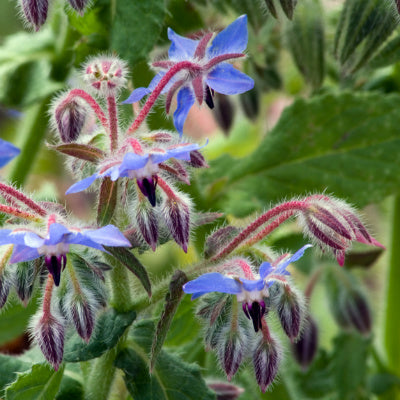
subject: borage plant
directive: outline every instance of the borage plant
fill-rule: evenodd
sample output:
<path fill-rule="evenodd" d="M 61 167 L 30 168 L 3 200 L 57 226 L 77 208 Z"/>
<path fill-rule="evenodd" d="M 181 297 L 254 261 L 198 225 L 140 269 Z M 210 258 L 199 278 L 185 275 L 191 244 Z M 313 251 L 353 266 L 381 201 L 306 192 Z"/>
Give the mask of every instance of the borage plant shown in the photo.
<path fill-rule="evenodd" d="M 184 134 L 190 109 L 205 104 L 227 120 L 231 111 L 226 95 L 241 94 L 245 112 L 250 115 L 257 106 L 260 77 L 246 75 L 241 69 L 259 73 L 256 54 L 250 63 L 245 53 L 248 42 L 248 17 L 243 14 L 224 29 L 183 37 L 168 27 L 168 57 L 157 58 L 150 66 L 157 72 L 148 85 L 134 89 L 125 101 L 119 102 L 129 86 L 128 63 L 109 53 L 89 57 L 81 70 L 77 86 L 53 97 L 50 114 L 52 128 L 57 134 L 57 143 L 48 146 L 64 156 L 74 182 L 66 191 L 67 197 L 96 198 L 95 216 L 76 217 L 60 203 L 29 195 L 12 183 L 0 183 L 1 207 L 4 225 L 0 231 L 0 307 L 13 310 L 17 298 L 25 306 L 32 304 L 29 351 L 19 357 L 0 355 L 0 371 L 7 372 L 0 379 L 0 395 L 12 400 L 31 389 L 33 398 L 120 399 L 209 399 L 262 398 L 265 391 L 271 390 L 271 398 L 282 399 L 290 392 L 281 381 L 273 391 L 277 376 L 287 374 L 298 386 L 315 378 L 315 367 L 330 382 L 329 371 L 336 368 L 337 358 L 318 352 L 318 322 L 311 310 L 311 297 L 318 279 L 326 277 L 333 317 L 341 328 L 361 336 L 341 336 L 335 344 L 358 348 L 370 338 L 371 311 L 363 291 L 345 267 L 354 262 L 353 243 L 384 248 L 368 231 L 354 207 L 322 191 L 312 190 L 276 190 L 273 179 L 291 187 L 284 175 L 266 175 L 271 189 L 278 193 L 269 199 L 294 197 L 265 209 L 265 185 L 260 171 L 284 153 L 289 162 L 300 163 L 312 154 L 311 146 L 323 146 L 313 131 L 322 121 L 303 121 L 311 133 L 293 143 L 283 143 L 274 156 L 274 136 L 266 139 L 254 153 L 233 166 L 228 156 L 212 163 L 209 173 L 192 172 L 210 167 L 202 153 L 213 145 L 213 138 L 196 143 Z M 38 30 L 47 20 L 48 0 L 21 0 L 21 9 L 28 23 Z M 152 110 L 163 100 L 167 115 L 173 110 L 173 124 L 176 130 L 152 129 Z M 0 139 L 0 164 L 1 168 L 20 152 L 11 144 Z M 344 135 L 326 145 L 331 151 L 357 139 L 337 127 L 331 117 L 328 122 Z M 315 91 L 322 82 L 302 65 L 294 45 L 294 60 Z M 285 349 L 290 348 L 305 373 L 285 365 Z M 218 207 L 233 214 L 251 215 L 245 223 L 230 224 L 231 215 L 219 213 Z M 164 264 L 163 279 L 151 278 L 152 262 Z M 280 233 L 293 239 L 290 251 L 279 251 Z M 280 2 L 284 13 L 292 19 L 296 2 Z M 292 266 L 295 262 L 311 275 L 307 285 Z M 69 5 L 81 14 L 87 7 L 87 1 L 69 1 Z M 267 1 L 263 11 L 282 17 L 273 1 Z M 191 264 L 171 273 L 184 252 Z M 326 105 L 341 108 L 340 103 L 328 95 L 319 100 Z M 248 210 L 247 197 L 263 205 Z M 134 118 L 127 124 L 128 105 L 133 104 Z M 179 245 L 179 255 L 170 262 L 174 244 Z M 342 53 L 344 68 L 356 68 Z M 304 106 L 301 100 L 292 107 L 295 122 L 297 109 Z M 343 40 L 338 32 L 338 54 Z M 345 99 L 351 105 L 358 104 L 357 99 Z M 251 14 L 255 28 L 259 18 Z M 318 258 L 321 267 L 311 268 Z M 289 232 L 279 229 L 285 222 Z M 197 341 L 202 335 L 204 347 Z"/>

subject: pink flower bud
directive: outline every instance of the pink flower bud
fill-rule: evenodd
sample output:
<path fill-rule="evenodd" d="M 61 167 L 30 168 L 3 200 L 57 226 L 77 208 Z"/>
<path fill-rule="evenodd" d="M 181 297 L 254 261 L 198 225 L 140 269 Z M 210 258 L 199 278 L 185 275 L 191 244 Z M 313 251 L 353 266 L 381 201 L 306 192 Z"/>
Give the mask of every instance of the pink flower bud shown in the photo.
<path fill-rule="evenodd" d="M 302 332 L 301 331 L 300 339 L 294 343 L 292 343 L 292 348 L 293 354 L 298 363 L 304 368 L 308 367 L 313 360 L 316 354 L 318 347 L 318 329 L 316 323 L 309 314 L 305 319 Z"/>
<path fill-rule="evenodd" d="M 197 150 L 195 150 L 190 152 L 190 160 L 189 165 L 195 168 L 208 168 L 209 166 L 205 160 L 203 155 Z"/>
<path fill-rule="evenodd" d="M 362 334 L 367 335 L 371 332 L 371 312 L 367 301 L 365 297 L 361 292 L 357 290 L 353 290 L 348 293 L 345 300 L 343 305 L 345 314 L 347 319 L 356 330 Z"/>
<path fill-rule="evenodd" d="M 29 24 L 33 26 L 37 32 L 45 22 L 47 18 L 48 8 L 48 0 L 20 0 L 21 8 L 26 19 Z"/>
<path fill-rule="evenodd" d="M 90 59 L 87 63 L 82 74 L 84 79 L 96 93 L 103 97 L 107 97 L 111 95 L 115 95 L 126 86 L 127 80 L 127 66 L 125 62 L 115 57 L 107 56 L 101 56 Z"/>
<path fill-rule="evenodd" d="M 64 340 L 65 332 L 64 321 L 61 316 L 56 316 L 49 313 L 42 313 L 42 312 L 34 316 L 31 326 L 32 326 L 32 335 L 48 362 L 52 365 L 55 370 L 58 370 L 59 366 L 62 362 L 64 346 Z"/>
<path fill-rule="evenodd" d="M 278 342 L 270 336 L 267 338 L 263 335 L 258 341 L 253 352 L 253 364 L 256 378 L 262 392 L 265 392 L 268 387 L 274 380 L 278 371 L 282 352 Z"/>
<path fill-rule="evenodd" d="M 236 400 L 243 392 L 244 394 L 244 389 L 230 383 L 222 382 L 213 382 L 208 384 L 208 388 L 209 387 L 215 392 L 217 400 Z"/>
<path fill-rule="evenodd" d="M 78 334 L 87 342 L 89 342 L 95 323 L 95 310 L 87 300 L 82 296 L 76 296 L 69 304 L 65 303 L 64 306 L 67 310 L 67 314 L 73 323 L 75 327 Z"/>
<path fill-rule="evenodd" d="M 76 99 L 68 101 L 63 99 L 59 104 L 55 106 L 54 115 L 55 125 L 60 135 L 61 140 L 65 143 L 73 142 L 77 140 L 81 132 L 86 120 L 87 111 L 83 105 L 78 101 Z"/>
<path fill-rule="evenodd" d="M 187 252 L 190 230 L 190 202 L 188 198 L 184 198 L 181 194 L 179 196 L 169 197 L 165 199 L 162 209 L 162 213 L 167 227 L 175 241 L 185 252 Z"/>
<path fill-rule="evenodd" d="M 135 219 L 140 232 L 143 238 L 150 247 L 151 247 L 154 252 L 156 249 L 158 237 L 158 225 L 157 216 L 155 212 L 154 208 L 147 200 L 141 201 L 140 198 L 136 205 L 135 214 Z"/>

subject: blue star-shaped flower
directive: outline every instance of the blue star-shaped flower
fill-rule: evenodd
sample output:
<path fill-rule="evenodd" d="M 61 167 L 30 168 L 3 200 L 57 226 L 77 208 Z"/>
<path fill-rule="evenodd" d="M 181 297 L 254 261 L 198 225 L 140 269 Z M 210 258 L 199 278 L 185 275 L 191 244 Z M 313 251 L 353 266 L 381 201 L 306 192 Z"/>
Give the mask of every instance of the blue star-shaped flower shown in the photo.
<path fill-rule="evenodd" d="M 157 174 L 159 170 L 159 164 L 171 158 L 174 158 L 186 161 L 190 161 L 190 152 L 201 148 L 198 144 L 189 143 L 172 146 L 166 150 L 162 149 L 152 150 L 149 153 L 141 155 L 129 152 L 125 154 L 122 160 L 114 163 L 103 171 L 94 174 L 74 184 L 67 190 L 66 194 L 76 193 L 86 189 L 97 179 L 106 177 L 110 177 L 113 182 L 119 178 L 127 177 L 131 179 L 136 178 L 138 186 L 142 192 L 149 200 L 153 207 L 156 203 L 156 198 L 155 193 L 157 181 Z"/>
<path fill-rule="evenodd" d="M 70 230 L 61 224 L 55 222 L 50 224 L 47 236 L 43 237 L 30 230 L 18 229 L 20 230 L 0 229 L 0 245 L 14 244 L 12 255 L 10 261 L 12 263 L 28 261 L 35 259 L 41 256 L 45 256 L 45 264 L 54 279 L 55 284 L 58 286 L 60 281 L 61 272 L 66 263 L 66 255 L 71 244 L 77 244 L 105 251 L 103 246 L 120 247 L 131 247 L 130 243 L 120 231 L 114 225 L 108 225 L 98 229 L 90 230 Z"/>
<path fill-rule="evenodd" d="M 136 88 L 124 103 L 130 104 L 138 101 L 148 94 L 152 92 L 165 74 L 167 70 L 182 61 L 192 61 L 193 69 L 185 69 L 175 75 L 161 93 L 167 93 L 166 106 L 166 111 L 169 112 L 172 98 L 177 90 L 177 107 L 173 116 L 174 124 L 178 132 L 182 135 L 184 123 L 189 111 L 196 99 L 201 106 L 203 99 L 209 107 L 213 108 L 212 96 L 214 91 L 227 95 L 238 94 L 248 91 L 254 87 L 254 81 L 248 76 L 234 68 L 228 61 L 244 56 L 243 52 L 246 48 L 248 39 L 247 24 L 247 15 L 242 15 L 212 39 L 212 33 L 207 34 L 200 40 L 189 39 L 176 34 L 172 29 L 168 28 L 168 36 L 172 43 L 169 49 L 169 61 L 162 61 L 153 63 L 153 67 L 157 67 L 162 70 L 155 76 L 147 88 Z"/>
<path fill-rule="evenodd" d="M 20 150 L 16 147 L 10 143 L 4 140 L 0 139 L 0 167 L 4 166 L 15 157 L 20 153 Z"/>
<path fill-rule="evenodd" d="M 243 309 L 247 317 L 253 321 L 255 331 L 261 328 L 261 319 L 265 312 L 265 308 L 264 297 L 268 297 L 268 288 L 272 285 L 275 280 L 290 274 L 286 269 L 289 264 L 296 261 L 303 256 L 305 250 L 313 245 L 307 244 L 300 249 L 292 256 L 281 261 L 274 267 L 268 262 L 263 262 L 260 267 L 259 272 L 259 278 L 252 280 L 239 277 L 229 277 L 216 272 L 208 273 L 204 274 L 182 286 L 185 293 L 192 294 L 192 299 L 197 298 L 207 293 L 214 292 L 233 294 L 237 295 L 238 301 L 243 302 Z"/>

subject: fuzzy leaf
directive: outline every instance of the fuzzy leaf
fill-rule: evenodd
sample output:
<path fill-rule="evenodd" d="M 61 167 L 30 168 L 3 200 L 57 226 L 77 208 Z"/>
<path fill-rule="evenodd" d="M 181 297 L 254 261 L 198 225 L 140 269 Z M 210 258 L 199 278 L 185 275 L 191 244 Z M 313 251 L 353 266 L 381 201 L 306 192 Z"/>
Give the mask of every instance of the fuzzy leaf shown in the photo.
<path fill-rule="evenodd" d="M 64 350 L 64 361 L 69 362 L 75 362 L 86 361 L 100 356 L 108 350 L 114 347 L 127 328 L 132 324 L 136 317 L 136 314 L 133 310 L 125 313 L 120 313 L 111 308 L 99 316 L 90 342 L 87 344 L 76 334 L 70 337 L 66 342 Z"/>
<path fill-rule="evenodd" d="M 181 301 L 183 294 L 182 286 L 188 281 L 186 274 L 178 269 L 172 277 L 169 286 L 169 290 L 166 296 L 164 308 L 159 321 L 157 325 L 151 349 L 150 369 L 153 370 L 155 364 L 170 327 L 172 320 Z"/>
<path fill-rule="evenodd" d="M 164 0 L 148 0 L 144 1 L 116 0 L 115 16 L 111 33 L 111 47 L 123 58 L 128 61 L 130 65 L 137 64 L 139 61 L 146 60 L 150 51 L 153 47 L 159 37 L 165 16 L 165 11 Z"/>
<path fill-rule="evenodd" d="M 35 364 L 30 371 L 19 374 L 17 380 L 6 388 L 6 400 L 53 400 L 58 392 L 64 370 L 63 365 L 58 371 L 54 371 L 48 364 Z"/>
<path fill-rule="evenodd" d="M 131 271 L 131 272 L 135 274 L 140 281 L 150 297 L 151 295 L 151 283 L 147 272 L 145 268 L 135 256 L 132 252 L 125 248 L 119 247 L 110 247 L 104 246 L 107 251 L 115 258 Z"/>
<path fill-rule="evenodd" d="M 103 226 L 108 224 L 112 219 L 117 202 L 118 185 L 118 181 L 112 181 L 108 176 L 102 181 L 100 189 L 98 206 L 97 217 L 97 222 L 99 226 Z"/>
<path fill-rule="evenodd" d="M 2 354 L 0 354 L 0 398 L 3 398 L 5 394 L 4 390 L 6 386 L 14 382 L 17 378 L 17 373 L 20 372 L 26 371 L 31 368 L 31 364 L 27 362 L 21 360 L 15 357 Z"/>
<path fill-rule="evenodd" d="M 196 365 L 183 362 L 178 356 L 162 351 L 159 355 L 152 374 L 149 374 L 150 360 L 147 355 L 150 350 L 151 344 L 151 339 L 154 334 L 154 324 L 150 321 L 142 321 L 133 328 L 131 339 L 135 342 L 132 347 L 123 349 L 116 358 L 115 365 L 123 370 L 126 385 L 130 393 L 135 400 L 175 400 L 179 398 L 181 400 L 215 400 L 215 396 L 206 385 L 200 374 L 200 368 Z"/>
<path fill-rule="evenodd" d="M 284 111 L 278 123 L 252 154 L 239 160 L 225 155 L 214 161 L 209 170 L 204 171 L 199 183 L 204 189 L 209 204 L 218 209 L 223 209 L 238 216 L 244 216 L 271 203 L 298 195 L 326 191 L 361 206 L 374 202 L 378 202 L 391 194 L 399 194 L 400 182 L 400 162 L 397 156 L 400 150 L 400 134 L 398 128 L 400 121 L 400 96 L 375 93 L 345 93 L 316 96 L 308 100 L 299 99 Z M 225 175 L 225 184 L 217 191 L 214 183 Z"/>
<path fill-rule="evenodd" d="M 92 162 L 94 163 L 105 157 L 105 153 L 101 150 L 93 146 L 83 144 L 73 143 L 69 143 L 67 144 L 63 144 L 55 146 L 48 146 L 51 148 L 61 153 L 80 159 Z"/>

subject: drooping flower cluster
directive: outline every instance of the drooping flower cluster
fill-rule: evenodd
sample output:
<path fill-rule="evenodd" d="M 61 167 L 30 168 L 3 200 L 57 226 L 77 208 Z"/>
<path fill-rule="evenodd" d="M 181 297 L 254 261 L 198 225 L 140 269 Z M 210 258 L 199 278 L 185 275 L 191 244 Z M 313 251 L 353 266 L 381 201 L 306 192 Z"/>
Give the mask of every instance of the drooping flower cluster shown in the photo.
<path fill-rule="evenodd" d="M 214 37 L 212 33 L 208 33 L 198 40 L 189 39 L 176 34 L 172 29 L 168 28 L 168 37 L 172 43 L 168 52 L 169 60 L 153 62 L 152 66 L 161 70 L 153 79 L 147 88 L 141 88 L 135 89 L 124 103 L 133 103 L 138 101 L 148 94 L 153 93 L 160 87 L 160 83 L 167 78 L 169 74 L 174 73 L 159 93 L 167 93 L 165 108 L 168 114 L 173 97 L 177 92 L 177 107 L 173 116 L 175 128 L 182 134 L 184 123 L 190 109 L 197 99 L 199 105 L 205 102 L 210 108 L 214 108 L 213 95 L 214 91 L 220 93 L 228 95 L 243 93 L 253 88 L 254 82 L 251 78 L 233 67 L 229 62 L 239 58 L 244 57 L 248 39 L 247 26 L 247 16 L 243 15 Z"/>

